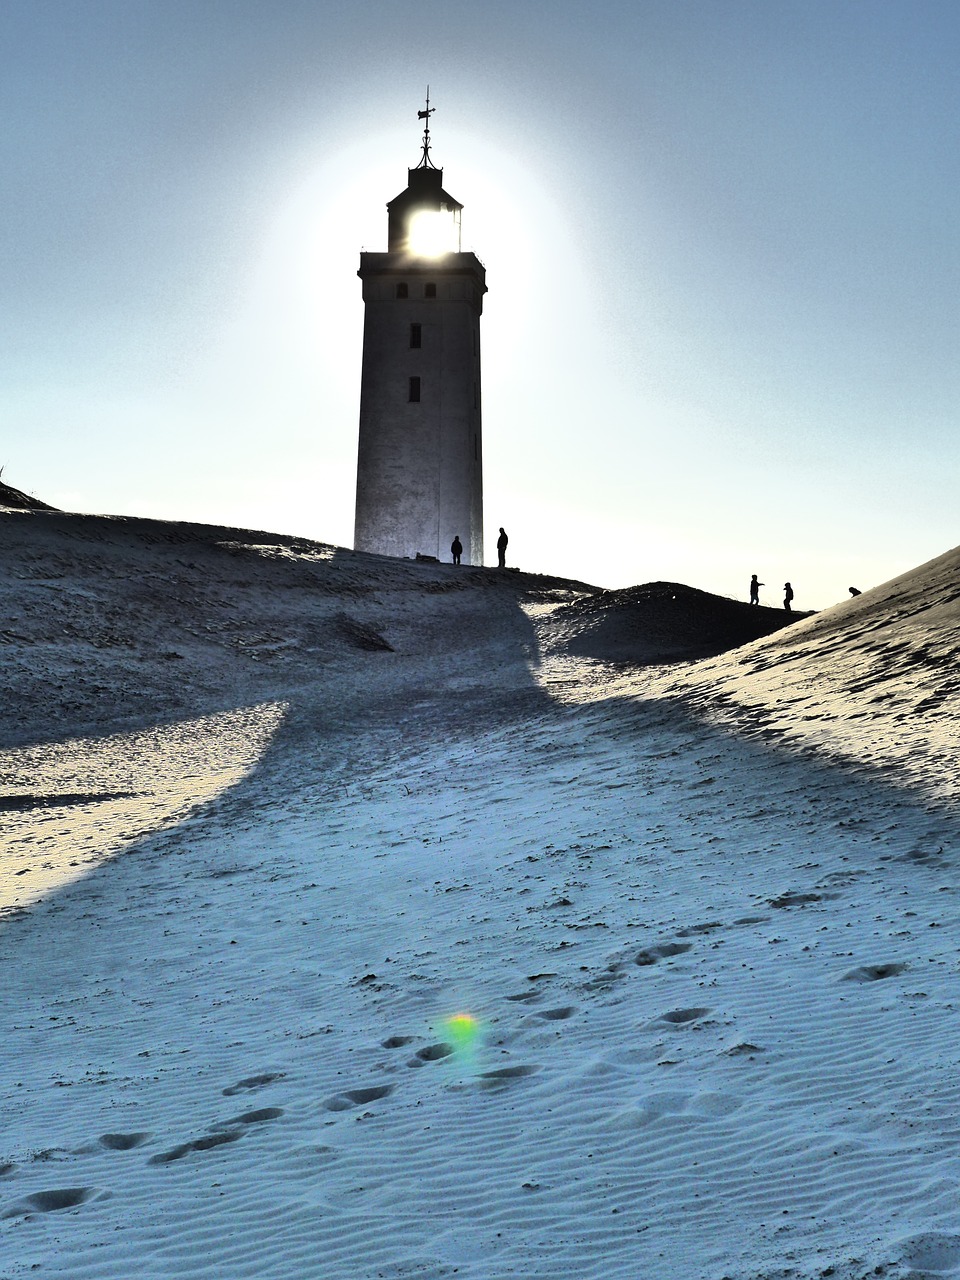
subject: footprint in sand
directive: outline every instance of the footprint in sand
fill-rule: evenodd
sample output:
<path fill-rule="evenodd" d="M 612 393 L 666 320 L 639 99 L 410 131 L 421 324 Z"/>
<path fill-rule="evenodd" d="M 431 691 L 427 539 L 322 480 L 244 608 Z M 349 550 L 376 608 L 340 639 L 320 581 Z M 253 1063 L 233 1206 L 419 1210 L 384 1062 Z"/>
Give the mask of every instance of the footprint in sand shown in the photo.
<path fill-rule="evenodd" d="M 919 848 L 913 849 L 895 859 L 897 861 L 907 862 L 935 867 L 944 866 L 944 861 L 938 857 L 943 853 L 943 846 L 939 846 L 935 851 Z"/>
<path fill-rule="evenodd" d="M 142 1145 L 149 1140 L 151 1134 L 147 1132 L 139 1132 L 135 1133 L 110 1133 L 102 1135 L 98 1140 L 101 1146 L 113 1151 L 126 1151 L 134 1149 Z"/>
<path fill-rule="evenodd" d="M 85 1203 L 98 1194 L 96 1188 L 84 1187 L 76 1187 L 37 1192 L 27 1196 L 5 1209 L 0 1217 L 7 1218 L 26 1216 L 36 1213 L 47 1213 L 76 1207 Z"/>
<path fill-rule="evenodd" d="M 758 1054 L 762 1054 L 766 1052 L 764 1048 L 748 1041 L 739 1041 L 720 1051 L 724 1056 L 733 1057 L 752 1057 Z"/>
<path fill-rule="evenodd" d="M 684 1026 L 700 1020 L 711 1012 L 711 1008 L 701 1007 L 691 1007 L 671 1010 L 661 1015 L 655 1021 L 676 1026 Z"/>
<path fill-rule="evenodd" d="M 156 1154 L 148 1160 L 148 1164 L 166 1164 L 182 1159 L 194 1152 L 204 1152 L 236 1141 L 244 1136 L 245 1129 L 251 1125 L 265 1122 L 278 1118 L 284 1114 L 283 1109 L 278 1107 L 270 1107 L 247 1112 L 230 1120 L 217 1123 L 212 1133 L 179 1145 L 167 1151 Z"/>
<path fill-rule="evenodd" d="M 677 931 L 678 937 L 687 937 L 705 934 L 724 927 L 722 922 L 706 922 L 704 923 L 688 926 Z"/>
<path fill-rule="evenodd" d="M 551 1021 L 559 1021 L 568 1019 L 577 1011 L 577 1007 L 573 1005 L 568 1005 L 552 1009 L 538 1011 L 529 1016 L 536 1019 L 541 1019 Z"/>
<path fill-rule="evenodd" d="M 788 892 L 768 901 L 768 905 L 773 908 L 783 909 L 795 906 L 802 906 L 822 901 L 824 896 L 818 893 L 800 892 Z"/>
<path fill-rule="evenodd" d="M 222 1089 L 223 1096 L 232 1096 L 238 1093 L 253 1090 L 264 1086 L 282 1078 L 285 1073 L 281 1072 L 271 1072 L 252 1076 L 244 1079 L 229 1087 Z"/>
<path fill-rule="evenodd" d="M 331 1096 L 323 1104 L 326 1109 L 332 1111 L 343 1111 L 378 1100 L 387 1096 L 393 1091 L 394 1085 L 382 1085 L 343 1091 Z"/>
<path fill-rule="evenodd" d="M 655 964 L 660 960 L 688 952 L 692 947 L 692 943 L 668 943 L 640 951 L 635 958 L 635 963 L 640 966 L 649 966 Z"/>
<path fill-rule="evenodd" d="M 610 965 L 602 972 L 593 978 L 582 983 L 580 989 L 586 991 L 607 990 L 623 980 L 625 976 L 622 964 L 616 963 Z"/>
<path fill-rule="evenodd" d="M 222 1132 L 211 1134 L 177 1146 L 165 1152 L 159 1153 L 153 1156 L 148 1160 L 148 1164 L 165 1164 L 179 1160 L 194 1152 L 204 1152 L 238 1140 L 244 1135 L 238 1130 L 230 1130 Z"/>
<path fill-rule="evenodd" d="M 903 973 L 908 967 L 905 963 L 891 962 L 891 963 L 861 966 L 844 974 L 842 980 L 863 983 L 883 980 Z"/>
<path fill-rule="evenodd" d="M 543 994 L 543 988 L 539 986 L 534 987 L 518 993 L 509 995 L 505 997 L 508 1001 L 523 1002 L 531 1002 L 540 999 Z M 544 971 L 529 975 L 526 981 L 536 984 L 555 978 L 557 974 L 553 971 Z"/>
<path fill-rule="evenodd" d="M 267 1107 L 246 1112 L 232 1119 L 222 1123 L 223 1128 L 231 1128 L 235 1126 L 246 1126 L 270 1121 L 280 1117 L 285 1113 L 282 1107 Z M 218 1124 L 217 1129 L 222 1126 Z"/>
<path fill-rule="evenodd" d="M 727 1095 L 709 1092 L 694 1094 L 679 1092 L 666 1091 L 650 1095 L 641 1101 L 638 1105 L 616 1113 L 610 1119 L 609 1123 L 614 1126 L 645 1126 L 670 1117 L 687 1116 L 689 1120 L 705 1122 L 721 1120 L 739 1110 L 743 1104 L 740 1099 Z"/>
<path fill-rule="evenodd" d="M 640 1125 L 650 1124 L 666 1116 L 679 1115 L 687 1110 L 690 1095 L 682 1092 L 662 1092 L 647 1097 L 637 1107 L 633 1108 L 622 1117 Z"/>
<path fill-rule="evenodd" d="M 535 1074 L 540 1070 L 540 1066 L 530 1065 L 517 1065 L 482 1072 L 478 1079 L 482 1088 L 497 1088 L 508 1084 L 515 1080 Z"/>
<path fill-rule="evenodd" d="M 382 1048 L 391 1049 L 403 1047 L 411 1043 L 414 1037 L 407 1035 L 393 1035 L 381 1042 Z"/>
<path fill-rule="evenodd" d="M 441 1042 L 420 1048 L 407 1064 L 411 1067 L 420 1067 L 429 1062 L 441 1060 L 453 1054 L 455 1050 L 453 1045 L 445 1042 Z"/>
<path fill-rule="evenodd" d="M 926 1232 L 903 1242 L 902 1261 L 915 1273 L 920 1273 L 925 1276 L 955 1276 L 960 1270 L 960 1236 L 952 1235 L 940 1232 Z"/>

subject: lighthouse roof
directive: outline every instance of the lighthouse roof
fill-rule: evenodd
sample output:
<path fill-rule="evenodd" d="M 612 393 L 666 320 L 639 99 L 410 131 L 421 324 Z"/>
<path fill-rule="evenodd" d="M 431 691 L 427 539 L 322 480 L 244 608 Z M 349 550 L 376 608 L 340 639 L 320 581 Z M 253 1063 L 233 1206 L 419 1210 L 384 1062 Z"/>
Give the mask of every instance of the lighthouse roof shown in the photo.
<path fill-rule="evenodd" d="M 409 225 L 413 215 L 422 211 L 459 213 L 464 206 L 442 188 L 443 173 L 442 169 L 423 166 L 408 170 L 408 187 L 387 203 L 388 217 L 388 249 L 400 249 L 405 244 Z"/>

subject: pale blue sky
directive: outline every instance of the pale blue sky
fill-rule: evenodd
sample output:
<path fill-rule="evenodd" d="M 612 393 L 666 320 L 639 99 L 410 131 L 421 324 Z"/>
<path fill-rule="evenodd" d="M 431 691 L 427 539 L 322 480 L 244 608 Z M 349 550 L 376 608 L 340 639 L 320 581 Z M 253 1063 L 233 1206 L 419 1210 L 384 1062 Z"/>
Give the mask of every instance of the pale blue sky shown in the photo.
<path fill-rule="evenodd" d="M 67 508 L 234 523 L 351 544 L 362 316 L 357 253 L 386 247 L 386 205 L 418 158 L 417 108 L 431 83 L 434 157 L 463 209 L 464 244 L 485 260 L 490 288 L 483 322 L 485 483 L 487 542 L 505 524 L 515 564 L 615 587 L 664 578 L 740 596 L 756 570 L 772 604 L 789 577 L 800 607 L 827 605 L 956 545 L 960 309 L 959 6 L 927 0 L 632 0 L 628 3 L 254 3 L 243 0 L 8 0 L 0 5 L 0 96 L 5 200 L 0 205 L 0 459 L 6 480 Z"/>

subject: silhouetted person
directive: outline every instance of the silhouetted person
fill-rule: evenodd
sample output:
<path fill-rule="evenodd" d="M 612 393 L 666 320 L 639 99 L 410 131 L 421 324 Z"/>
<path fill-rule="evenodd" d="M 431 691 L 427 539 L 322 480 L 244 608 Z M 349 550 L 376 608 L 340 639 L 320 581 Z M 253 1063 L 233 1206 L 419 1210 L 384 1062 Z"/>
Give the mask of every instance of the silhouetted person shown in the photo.
<path fill-rule="evenodd" d="M 505 556 L 508 543 L 508 537 L 503 527 L 499 528 L 499 537 L 497 542 L 498 560 L 498 567 L 505 568 Z"/>
<path fill-rule="evenodd" d="M 758 581 L 757 574 L 751 576 L 750 589 L 750 605 L 759 605 L 759 588 L 765 584 Z"/>
<path fill-rule="evenodd" d="M 786 612 L 792 612 L 791 604 L 794 598 L 794 593 L 790 582 L 786 582 L 784 585 L 784 597 L 783 606 Z"/>
<path fill-rule="evenodd" d="M 851 597 L 855 597 L 860 595 L 862 591 L 852 586 L 848 588 Z"/>
<path fill-rule="evenodd" d="M 451 545 L 451 551 L 453 563 L 458 566 L 461 562 L 461 557 L 463 548 L 458 535 L 456 535 Z"/>

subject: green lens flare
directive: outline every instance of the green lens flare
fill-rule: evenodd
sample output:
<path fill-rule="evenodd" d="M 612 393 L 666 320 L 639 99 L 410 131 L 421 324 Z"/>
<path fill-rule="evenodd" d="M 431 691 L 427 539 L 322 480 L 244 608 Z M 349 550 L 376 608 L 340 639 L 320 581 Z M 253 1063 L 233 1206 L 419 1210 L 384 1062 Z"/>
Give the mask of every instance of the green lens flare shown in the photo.
<path fill-rule="evenodd" d="M 456 1049 L 467 1049 L 475 1045 L 480 1034 L 481 1028 L 479 1021 L 471 1015 L 466 1013 L 458 1013 L 449 1017 L 444 1021 L 443 1025 L 446 1036 Z"/>

